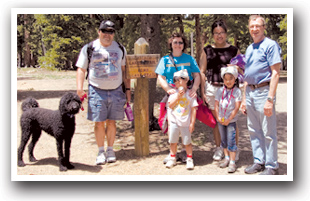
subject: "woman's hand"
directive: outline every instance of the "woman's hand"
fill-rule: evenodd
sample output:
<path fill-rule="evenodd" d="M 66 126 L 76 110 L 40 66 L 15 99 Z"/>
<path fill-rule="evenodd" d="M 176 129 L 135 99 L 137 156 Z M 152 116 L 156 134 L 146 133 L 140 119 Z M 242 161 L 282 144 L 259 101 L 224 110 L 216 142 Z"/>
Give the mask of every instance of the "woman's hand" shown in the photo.
<path fill-rule="evenodd" d="M 197 91 L 196 93 L 197 89 L 193 87 L 189 90 L 189 95 L 192 99 L 193 98 L 197 97 Z"/>
<path fill-rule="evenodd" d="M 172 88 L 169 88 L 166 92 L 170 95 L 174 94 L 175 92 L 176 94 L 176 89 Z"/>
<path fill-rule="evenodd" d="M 203 103 L 201 103 L 205 106 L 207 106 L 208 102 L 207 101 L 207 97 L 204 93 L 202 99 L 203 97 Z"/>

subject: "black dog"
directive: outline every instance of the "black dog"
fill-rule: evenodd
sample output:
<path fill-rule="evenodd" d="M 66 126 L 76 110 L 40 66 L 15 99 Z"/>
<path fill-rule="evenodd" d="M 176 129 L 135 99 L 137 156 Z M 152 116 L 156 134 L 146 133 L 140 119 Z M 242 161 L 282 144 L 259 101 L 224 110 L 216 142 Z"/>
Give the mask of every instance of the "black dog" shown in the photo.
<path fill-rule="evenodd" d="M 22 103 L 22 107 L 23 113 L 20 120 L 21 130 L 21 143 L 18 149 L 18 166 L 21 167 L 25 166 L 23 159 L 23 153 L 26 145 L 31 135 L 32 139 L 28 147 L 29 153 L 29 160 L 33 162 L 37 161 L 33 154 L 34 147 L 41 135 L 42 130 L 51 135 L 55 137 L 56 141 L 60 171 L 65 171 L 68 169 L 73 169 L 74 167 L 69 161 L 71 141 L 75 131 L 75 117 L 74 115 L 78 113 L 81 106 L 81 101 L 78 95 L 74 93 L 66 93 L 60 100 L 59 110 L 53 111 L 48 109 L 40 108 L 38 102 L 33 98 L 28 98 Z M 63 143 L 65 148 L 63 153 Z"/>

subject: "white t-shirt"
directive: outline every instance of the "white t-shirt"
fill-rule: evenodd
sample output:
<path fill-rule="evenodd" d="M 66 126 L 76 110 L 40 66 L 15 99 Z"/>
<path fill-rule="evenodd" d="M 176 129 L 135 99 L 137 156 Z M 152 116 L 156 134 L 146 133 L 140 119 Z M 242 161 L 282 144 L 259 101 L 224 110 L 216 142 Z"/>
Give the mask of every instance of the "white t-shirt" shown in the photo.
<path fill-rule="evenodd" d="M 113 41 L 109 47 L 105 47 L 101 45 L 99 39 L 98 39 L 93 42 L 93 47 L 94 49 L 91 58 L 89 68 L 89 74 L 88 78 L 90 84 L 98 88 L 103 89 L 115 89 L 121 85 L 123 81 L 122 78 L 122 71 L 121 66 L 125 65 L 126 59 L 125 55 L 123 60 L 123 53 L 119 46 L 117 42 Z M 88 65 L 87 44 L 82 49 L 79 56 L 76 66 L 84 69 L 88 69 Z M 126 56 L 126 49 L 124 53 Z"/>
<path fill-rule="evenodd" d="M 168 115 L 168 120 L 177 124 L 178 126 L 183 127 L 187 127 L 190 125 L 191 113 L 191 108 L 199 106 L 198 105 L 196 98 L 193 98 L 189 96 L 189 91 L 187 90 L 185 94 L 180 99 L 177 105 L 172 109 L 169 106 L 167 111 Z M 171 100 L 171 99 L 176 97 L 178 92 L 169 96 L 168 100 L 168 104 Z"/>

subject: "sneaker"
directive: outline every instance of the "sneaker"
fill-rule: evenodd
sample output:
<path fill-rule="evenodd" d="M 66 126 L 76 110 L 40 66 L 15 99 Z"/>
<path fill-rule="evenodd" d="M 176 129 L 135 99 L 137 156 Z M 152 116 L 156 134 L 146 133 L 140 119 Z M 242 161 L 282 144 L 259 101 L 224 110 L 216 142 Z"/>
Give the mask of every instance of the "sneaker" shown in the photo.
<path fill-rule="evenodd" d="M 220 147 L 216 147 L 216 149 L 213 156 L 213 160 L 219 161 L 223 158 L 224 154 L 223 149 Z"/>
<path fill-rule="evenodd" d="M 166 168 L 173 168 L 171 167 L 176 166 L 176 160 L 177 159 L 173 158 L 170 157 L 166 164 Z"/>
<path fill-rule="evenodd" d="M 259 164 L 256 163 L 252 164 L 253 165 L 246 167 L 248 168 L 245 168 L 244 172 L 247 174 L 253 174 L 259 172 L 264 171 L 265 167 L 265 165 L 263 164 Z"/>
<path fill-rule="evenodd" d="M 186 162 L 186 166 L 187 170 L 193 170 L 194 168 L 194 163 L 192 158 L 187 158 Z"/>
<path fill-rule="evenodd" d="M 116 158 L 115 154 L 113 150 L 107 150 L 107 161 L 108 163 L 112 163 L 116 162 Z"/>
<path fill-rule="evenodd" d="M 96 159 L 96 165 L 104 165 L 106 163 L 106 159 L 105 154 L 104 152 L 100 152 L 99 154 L 98 152 L 98 155 Z"/>
<path fill-rule="evenodd" d="M 258 175 L 279 175 L 279 173 L 278 169 L 266 168 L 263 172 Z"/>
<path fill-rule="evenodd" d="M 236 164 L 229 164 L 228 169 L 228 173 L 234 173 L 236 170 Z"/>
<path fill-rule="evenodd" d="M 170 157 L 170 152 L 167 157 L 163 160 L 163 164 L 166 164 L 168 161 Z"/>
<path fill-rule="evenodd" d="M 221 163 L 220 164 L 220 168 L 224 168 L 228 167 L 230 161 L 228 161 L 230 160 L 225 158 L 223 162 Z"/>
<path fill-rule="evenodd" d="M 180 161 L 183 163 L 187 163 L 187 154 L 185 150 L 182 150 L 179 155 Z"/>

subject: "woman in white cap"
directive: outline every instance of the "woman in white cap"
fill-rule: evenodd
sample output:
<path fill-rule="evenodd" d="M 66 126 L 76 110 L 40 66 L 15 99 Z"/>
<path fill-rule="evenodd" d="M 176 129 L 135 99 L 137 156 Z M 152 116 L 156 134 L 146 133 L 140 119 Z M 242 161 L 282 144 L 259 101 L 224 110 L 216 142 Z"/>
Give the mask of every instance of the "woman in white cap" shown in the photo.
<path fill-rule="evenodd" d="M 236 128 L 237 114 L 239 110 L 241 104 L 242 98 L 242 93 L 238 86 L 236 81 L 238 77 L 238 71 L 236 66 L 230 66 L 221 68 L 221 76 L 224 82 L 224 86 L 219 89 L 216 94 L 215 99 L 215 116 L 218 123 L 218 126 L 221 137 L 221 146 L 224 150 L 225 158 L 221 164 L 220 162 L 220 167 L 223 168 L 229 167 L 227 172 L 232 173 L 236 171 L 236 167 L 235 160 L 237 148 L 236 137 Z"/>

